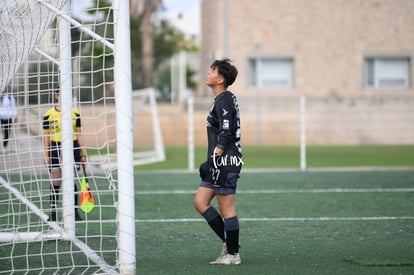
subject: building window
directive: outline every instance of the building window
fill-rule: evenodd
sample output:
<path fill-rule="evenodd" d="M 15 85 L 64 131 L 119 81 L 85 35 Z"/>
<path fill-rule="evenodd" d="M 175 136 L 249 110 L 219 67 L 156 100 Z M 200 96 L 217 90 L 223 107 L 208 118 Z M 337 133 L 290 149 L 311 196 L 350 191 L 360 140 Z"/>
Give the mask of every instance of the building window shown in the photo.
<path fill-rule="evenodd" d="M 250 58 L 248 61 L 248 82 L 249 88 L 262 89 L 289 89 L 293 88 L 293 58 L 259 57 L 261 58 Z"/>
<path fill-rule="evenodd" d="M 394 89 L 409 88 L 410 83 L 409 79 L 410 71 L 410 65 L 411 61 L 409 57 L 369 57 L 365 59 L 364 78 L 364 83 L 366 88 L 383 88 L 387 89 L 392 88 Z"/>

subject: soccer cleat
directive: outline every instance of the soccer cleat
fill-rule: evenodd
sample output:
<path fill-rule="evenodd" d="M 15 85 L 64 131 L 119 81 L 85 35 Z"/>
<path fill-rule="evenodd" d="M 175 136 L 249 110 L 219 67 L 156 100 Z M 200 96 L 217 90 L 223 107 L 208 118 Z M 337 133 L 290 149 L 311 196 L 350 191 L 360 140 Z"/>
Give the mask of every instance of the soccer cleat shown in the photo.
<path fill-rule="evenodd" d="M 228 254 L 227 246 L 225 242 L 224 241 L 223 246 L 219 257 L 221 257 L 227 254 Z"/>
<path fill-rule="evenodd" d="M 210 262 L 211 265 L 240 265 L 241 263 L 241 259 L 239 253 L 234 254 L 236 255 L 228 254 L 227 254 L 218 258 L 214 261 Z"/>

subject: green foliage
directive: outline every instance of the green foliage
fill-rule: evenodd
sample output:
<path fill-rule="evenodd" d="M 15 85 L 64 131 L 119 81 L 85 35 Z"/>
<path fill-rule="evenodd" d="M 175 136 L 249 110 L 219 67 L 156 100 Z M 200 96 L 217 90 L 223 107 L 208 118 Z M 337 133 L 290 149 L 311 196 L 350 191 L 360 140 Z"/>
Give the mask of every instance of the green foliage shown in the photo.
<path fill-rule="evenodd" d="M 98 102 L 103 97 L 111 97 L 114 95 L 111 85 L 114 79 L 114 74 L 113 70 L 114 62 L 113 54 L 112 50 L 99 42 L 92 43 L 82 42 L 82 49 L 78 42 L 82 38 L 83 41 L 87 41 L 89 36 L 81 32 L 76 28 L 71 28 L 71 34 L 73 43 L 71 44 L 72 50 L 72 56 L 81 55 L 80 72 L 81 87 L 77 96 L 80 101 L 94 101 Z M 165 97 L 169 97 L 170 89 L 168 69 L 162 64 L 169 64 L 168 59 L 175 54 L 183 50 L 190 52 L 194 52 L 198 50 L 197 46 L 191 41 L 186 38 L 184 34 L 173 27 L 167 22 L 162 22 L 159 24 L 154 24 L 155 29 L 154 46 L 154 73 L 157 77 L 156 86 L 165 93 Z M 132 89 L 138 89 L 143 88 L 143 78 L 142 45 L 140 28 L 141 24 L 140 18 L 130 17 Z M 38 91 L 38 89 L 48 91 L 54 89 L 58 84 L 58 68 L 51 63 L 49 64 L 44 63 L 41 66 L 29 68 L 29 80 L 30 90 Z M 113 2 L 106 0 L 94 0 L 92 7 L 98 7 L 103 18 L 109 18 L 109 22 L 112 22 L 113 12 L 111 8 Z M 99 35 L 113 42 L 114 35 L 113 24 L 96 24 L 94 31 Z M 194 90 L 196 84 L 192 78 L 195 74 L 194 70 L 188 67 L 187 70 L 187 86 Z M 34 104 L 47 102 L 49 99 L 48 94 L 42 95 L 39 99 L 37 95 L 30 96 L 29 101 Z M 97 11 L 97 8 L 91 8 L 87 12 L 94 15 Z M 90 74 L 91 70 L 95 73 Z"/>
<path fill-rule="evenodd" d="M 160 96 L 159 101 L 167 101 L 167 102 L 171 100 L 171 67 L 169 63 L 161 67 L 158 71 L 156 76 L 156 80 L 155 86 L 158 90 L 160 92 Z M 191 67 L 187 66 L 186 65 L 186 70 L 187 88 L 191 90 L 195 90 L 197 86 L 197 84 L 193 79 L 194 76 L 196 72 Z"/>
<path fill-rule="evenodd" d="M 59 87 L 59 75 L 58 66 L 51 62 L 45 63 L 40 64 L 39 66 L 33 65 L 29 66 L 28 80 L 29 86 L 29 104 L 35 104 L 52 102 L 52 98 L 51 91 Z M 46 91 L 44 92 L 39 95 L 39 91 Z"/>
<path fill-rule="evenodd" d="M 170 79 L 168 66 L 170 57 L 183 50 L 190 52 L 197 52 L 198 48 L 194 43 L 186 38 L 184 34 L 176 29 L 164 20 L 160 25 L 154 25 L 155 29 L 154 42 L 154 71 L 156 78 L 154 85 L 160 90 L 164 98 L 169 98 L 170 84 L 169 79 Z M 132 85 L 133 89 L 137 89 L 144 88 L 143 83 L 143 78 L 142 45 L 141 32 L 140 30 L 141 22 L 140 18 L 131 17 L 130 21 L 131 29 L 131 55 Z M 191 78 L 195 75 L 195 71 L 189 67 L 187 67 L 187 86 L 190 88 L 195 88 L 196 82 Z"/>
<path fill-rule="evenodd" d="M 107 14 L 111 12 L 112 1 L 106 0 L 93 0 L 93 4 L 91 6 L 95 8 L 88 10 L 88 13 L 91 14 L 95 14 L 95 10 L 93 9 L 98 9 L 103 11 L 106 15 Z"/>
<path fill-rule="evenodd" d="M 108 88 L 106 84 L 113 82 L 114 78 L 113 72 L 114 60 L 112 50 L 107 47 L 103 44 L 98 42 L 96 43 L 90 44 L 90 47 L 83 45 L 84 52 L 80 53 L 82 57 L 81 62 L 81 73 L 80 75 L 83 83 L 78 96 L 80 101 L 96 101 L 105 96 L 108 97 L 114 96 L 112 90 Z M 94 31 L 99 35 L 113 41 L 114 34 L 113 24 L 103 25 L 97 24 Z M 101 10 L 100 13 L 103 13 L 105 18 L 112 18 L 113 14 L 110 1 L 102 0 L 94 0 L 95 4 L 93 5 L 98 5 Z M 92 9 L 87 12 L 92 14 L 96 13 L 96 9 Z M 91 71 L 95 71 L 97 73 L 90 74 Z"/>

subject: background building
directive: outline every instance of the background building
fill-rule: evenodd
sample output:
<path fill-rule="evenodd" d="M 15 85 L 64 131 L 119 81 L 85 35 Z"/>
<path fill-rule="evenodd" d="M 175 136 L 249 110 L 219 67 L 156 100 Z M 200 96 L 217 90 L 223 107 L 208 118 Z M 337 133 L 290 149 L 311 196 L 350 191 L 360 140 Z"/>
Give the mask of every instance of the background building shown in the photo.
<path fill-rule="evenodd" d="M 210 91 L 202 82 L 212 61 L 216 58 L 230 57 L 239 69 L 239 78 L 231 88 L 238 96 L 245 111 L 248 115 L 244 122 L 245 128 L 255 134 L 247 134 L 247 143 L 262 144 L 298 144 L 299 96 L 306 96 L 308 142 L 316 144 L 323 143 L 357 144 L 364 143 L 414 143 L 414 96 L 412 63 L 414 50 L 414 1 L 410 0 L 269 0 L 203 0 L 201 4 L 202 23 L 201 30 L 201 81 L 198 94 L 202 96 L 209 95 Z"/>
<path fill-rule="evenodd" d="M 413 77 L 412 60 L 414 45 L 414 2 L 410 0 L 312 0 L 294 0 L 290 1 L 280 0 L 209 0 L 202 2 L 202 67 L 205 73 L 212 59 L 216 57 L 229 56 L 235 61 L 240 69 L 240 79 L 233 88 L 243 94 L 255 92 L 270 94 L 281 94 L 285 93 L 318 96 L 353 96 L 397 93 L 401 95 L 412 94 L 414 90 L 410 81 Z"/>

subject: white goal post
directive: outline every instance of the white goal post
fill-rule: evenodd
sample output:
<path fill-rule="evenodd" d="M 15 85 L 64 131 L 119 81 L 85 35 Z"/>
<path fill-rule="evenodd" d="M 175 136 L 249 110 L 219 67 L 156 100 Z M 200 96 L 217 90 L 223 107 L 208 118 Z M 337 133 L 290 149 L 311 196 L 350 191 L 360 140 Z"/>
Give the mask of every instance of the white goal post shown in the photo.
<path fill-rule="evenodd" d="M 134 175 L 134 133 L 130 63 L 129 0 L 97 1 L 55 0 L 2 0 L 0 4 L 0 88 L 15 99 L 17 115 L 12 121 L 7 142 L 3 138 L 0 148 L 0 259 L 1 265 L 0 274 L 22 273 L 85 274 L 136 274 Z M 49 169 L 44 165 L 43 128 L 43 115 L 49 109 L 54 108 L 53 91 L 60 89 L 61 164 L 62 174 L 56 221 L 50 220 L 51 180 Z M 78 109 L 81 115 L 82 134 L 87 153 L 86 173 L 74 171 L 72 108 Z M 80 191 L 80 181 L 82 176 L 86 177 L 95 200 L 95 209 L 90 213 L 81 213 L 82 221 L 75 221 L 76 201 L 74 181 Z M 116 157 L 116 166 L 106 165 Z M 94 155 L 100 156 L 96 162 Z"/>

